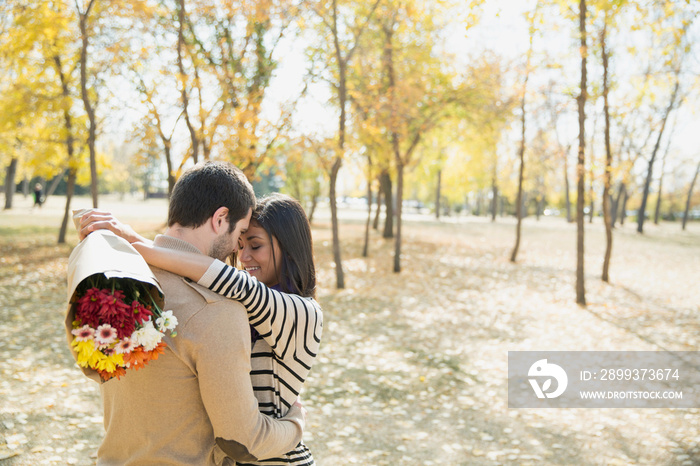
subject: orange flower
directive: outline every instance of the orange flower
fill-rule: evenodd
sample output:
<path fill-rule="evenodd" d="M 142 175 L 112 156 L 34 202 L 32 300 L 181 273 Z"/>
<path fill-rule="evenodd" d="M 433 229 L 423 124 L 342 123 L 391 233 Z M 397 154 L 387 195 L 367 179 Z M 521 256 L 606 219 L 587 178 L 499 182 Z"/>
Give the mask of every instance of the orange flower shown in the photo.
<path fill-rule="evenodd" d="M 124 362 L 129 365 L 129 368 L 133 368 L 137 370 L 145 366 L 149 359 L 148 352 L 144 351 L 142 346 L 138 347 L 129 353 L 124 355 Z"/>
<path fill-rule="evenodd" d="M 149 354 L 150 360 L 157 360 L 160 354 L 164 354 L 164 350 L 167 346 L 167 344 L 163 342 L 160 342 L 153 350 L 149 352 Z"/>
<path fill-rule="evenodd" d="M 102 379 L 106 381 L 111 379 L 113 377 L 117 377 L 117 380 L 118 379 L 126 374 L 126 372 L 124 368 L 120 366 L 117 366 L 113 372 L 109 372 L 97 369 L 95 369 L 99 374 Z"/>

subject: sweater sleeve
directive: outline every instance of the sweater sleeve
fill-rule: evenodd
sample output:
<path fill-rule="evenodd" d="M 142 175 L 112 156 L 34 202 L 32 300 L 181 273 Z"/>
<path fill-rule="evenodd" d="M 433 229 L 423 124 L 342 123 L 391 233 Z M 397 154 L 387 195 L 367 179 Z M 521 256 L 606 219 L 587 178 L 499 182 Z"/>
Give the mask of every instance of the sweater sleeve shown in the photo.
<path fill-rule="evenodd" d="M 215 260 L 199 281 L 199 284 L 205 286 L 219 294 L 239 301 L 246 308 L 249 322 L 270 346 L 278 358 L 289 363 L 293 362 L 308 371 L 318 351 L 322 330 L 322 310 L 314 299 L 272 290 L 248 274 L 217 260 Z"/>
<path fill-rule="evenodd" d="M 243 313 L 235 312 L 236 304 L 226 300 L 209 303 L 202 309 L 207 312 L 200 312 L 187 323 L 187 353 L 196 371 L 203 403 L 213 427 L 217 445 L 229 456 L 239 462 L 250 462 L 282 455 L 293 449 L 301 440 L 304 423 L 303 417 L 299 409 L 293 406 L 284 418 L 275 420 L 260 413 L 250 380 L 250 341 L 247 323 Z"/>

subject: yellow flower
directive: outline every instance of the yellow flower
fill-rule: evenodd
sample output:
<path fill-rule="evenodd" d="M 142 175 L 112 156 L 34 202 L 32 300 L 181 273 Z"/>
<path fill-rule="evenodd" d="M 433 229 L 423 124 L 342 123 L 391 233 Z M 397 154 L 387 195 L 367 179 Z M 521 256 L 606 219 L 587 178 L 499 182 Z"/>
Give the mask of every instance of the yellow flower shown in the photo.
<path fill-rule="evenodd" d="M 92 354 L 88 362 L 89 367 L 94 369 L 98 367 L 101 361 L 107 358 L 101 351 L 100 351 L 95 350 Z"/>
<path fill-rule="evenodd" d="M 110 373 L 115 371 L 117 366 L 124 365 L 123 355 L 115 352 L 108 357 L 101 353 L 103 357 L 98 361 L 95 368 Z"/>
<path fill-rule="evenodd" d="M 77 353 L 77 358 L 78 364 L 82 367 L 88 367 L 91 359 L 93 359 L 94 354 L 99 352 L 95 348 L 94 344 L 92 340 L 84 341 L 79 341 L 76 337 L 71 344 L 75 349 Z"/>

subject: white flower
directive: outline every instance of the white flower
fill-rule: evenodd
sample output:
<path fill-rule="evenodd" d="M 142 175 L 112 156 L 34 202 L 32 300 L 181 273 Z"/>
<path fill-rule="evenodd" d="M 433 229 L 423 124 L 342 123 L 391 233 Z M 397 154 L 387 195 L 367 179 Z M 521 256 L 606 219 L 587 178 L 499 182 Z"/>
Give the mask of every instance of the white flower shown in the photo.
<path fill-rule="evenodd" d="M 167 330 L 174 330 L 178 323 L 177 318 L 173 315 L 173 311 L 169 310 L 164 312 L 163 312 L 161 316 L 156 319 L 156 325 L 159 331 L 164 332 Z"/>
<path fill-rule="evenodd" d="M 143 326 L 143 327 L 137 330 L 132 334 L 131 338 L 136 340 L 137 344 L 143 346 L 146 351 L 152 351 L 160 342 L 164 335 L 164 334 L 155 329 L 153 322 L 149 319 Z"/>

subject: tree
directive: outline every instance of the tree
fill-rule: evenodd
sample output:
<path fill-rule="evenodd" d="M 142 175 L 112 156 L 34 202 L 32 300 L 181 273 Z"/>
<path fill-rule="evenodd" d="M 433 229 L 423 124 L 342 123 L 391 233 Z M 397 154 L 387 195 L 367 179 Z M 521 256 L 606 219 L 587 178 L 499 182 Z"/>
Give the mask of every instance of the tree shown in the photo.
<path fill-rule="evenodd" d="M 585 295 L 584 274 L 584 213 L 585 179 L 585 108 L 587 93 L 587 47 L 586 24 L 586 0 L 579 0 L 579 22 L 581 69 L 580 94 L 577 99 L 578 106 L 579 138 L 577 169 L 577 256 L 576 279 L 576 302 L 584 307 L 586 303 Z"/>
<path fill-rule="evenodd" d="M 469 86 L 453 87 L 454 76 L 444 68 L 437 52 L 436 34 L 438 30 L 436 13 L 424 5 L 386 2 L 377 18 L 378 31 L 383 42 L 382 59 L 382 70 L 388 86 L 388 94 L 386 98 L 384 119 L 396 171 L 396 229 L 393 272 L 401 272 L 402 217 L 404 188 L 404 173 L 416 160 L 416 150 L 424 136 L 447 118 L 453 116 L 458 103 L 469 102 L 472 92 Z M 414 33 L 418 30 L 422 31 L 420 35 Z"/>
<path fill-rule="evenodd" d="M 603 266 L 602 279 L 605 282 L 609 282 L 609 268 L 612 249 L 612 218 L 610 210 L 610 193 L 612 161 L 612 154 L 610 140 L 610 123 L 608 94 L 609 90 L 608 79 L 608 71 L 609 67 L 606 40 L 608 21 L 608 14 L 606 9 L 603 19 L 603 26 L 601 32 L 600 39 L 603 70 L 603 87 L 605 135 L 605 144 L 606 158 L 604 178 L 603 205 L 603 209 L 606 237 L 606 247 Z"/>
<path fill-rule="evenodd" d="M 668 156 L 671 143 L 673 139 L 673 135 L 675 127 L 675 122 L 667 140 L 667 144 L 662 159 L 661 172 L 659 176 L 659 185 L 658 190 L 655 210 L 654 217 L 654 224 L 657 225 L 659 224 L 659 220 L 660 212 L 663 190 L 663 182 L 665 171 L 666 165 L 666 161 Z"/>
<path fill-rule="evenodd" d="M 648 168 L 643 190 L 641 204 L 637 216 L 637 233 L 643 233 L 643 226 L 645 218 L 646 206 L 653 174 L 653 168 L 669 114 L 670 114 L 674 107 L 680 84 L 679 74 L 681 69 L 677 69 L 675 82 L 673 90 L 671 94 L 670 100 L 665 112 L 661 121 L 661 125 L 655 145 L 648 163 Z"/>
<path fill-rule="evenodd" d="M 333 252 L 336 272 L 336 286 L 339 290 L 345 287 L 341 256 L 338 221 L 337 215 L 336 190 L 338 174 L 341 167 L 345 152 L 348 95 L 347 82 L 348 68 L 357 50 L 362 35 L 381 0 L 374 1 L 367 10 L 358 4 L 350 2 L 339 8 L 338 0 L 331 0 L 329 4 L 320 2 L 311 5 L 312 9 L 321 22 L 322 37 L 329 37 L 328 42 L 322 39 L 320 47 L 315 50 L 316 54 L 321 55 L 328 72 L 330 81 L 339 110 L 338 121 L 337 146 L 332 159 L 328 167 L 329 177 L 329 198 L 331 213 Z"/>
<path fill-rule="evenodd" d="M 662 115 L 656 141 L 648 162 L 641 203 L 637 217 L 637 233 L 643 233 L 643 227 L 646 215 L 646 207 L 649 195 L 654 166 L 670 113 L 681 104 L 681 68 L 686 62 L 685 58 L 691 52 L 692 48 L 689 42 L 688 32 L 698 12 L 692 9 L 671 3 L 661 5 L 655 5 L 658 9 L 658 20 L 653 25 L 652 29 L 660 38 L 659 51 L 662 55 L 656 59 L 662 64 L 659 73 L 660 81 L 664 84 L 669 81 L 673 82 L 668 103 Z"/>
<path fill-rule="evenodd" d="M 516 262 L 517 255 L 519 248 L 521 237 L 521 229 L 523 213 L 523 185 L 525 165 L 526 129 L 526 101 L 527 85 L 531 71 L 530 69 L 533 50 L 534 35 L 536 31 L 535 27 L 535 23 L 539 2 L 535 7 L 535 11 L 528 15 L 529 29 L 529 45 L 526 60 L 520 105 L 521 115 L 521 137 L 518 155 L 519 161 L 518 189 L 516 201 L 516 216 L 517 220 L 516 229 L 516 240 L 510 258 L 510 262 Z"/>
<path fill-rule="evenodd" d="M 88 47 L 89 41 L 88 22 L 95 0 L 90 0 L 83 10 L 77 0 L 75 4 L 79 19 L 79 24 L 81 41 L 80 56 L 80 84 L 82 101 L 89 121 L 89 132 L 87 141 L 89 150 L 90 158 L 91 192 L 93 208 L 98 208 L 98 184 L 95 145 L 96 139 L 96 121 L 95 112 L 89 95 L 87 86 L 88 74 L 87 68 L 88 60 Z"/>
<path fill-rule="evenodd" d="M 194 163 L 198 163 L 199 159 L 199 138 L 190 118 L 189 109 L 189 93 L 187 79 L 187 75 L 184 64 L 186 43 L 185 42 L 185 25 L 187 13 L 185 0 L 178 0 L 177 7 L 177 22 L 178 26 L 177 35 L 177 65 L 183 115 L 190 135 L 191 145 L 191 156 Z"/>
<path fill-rule="evenodd" d="M 689 188 L 682 223 L 682 230 L 686 230 L 687 219 L 688 221 L 690 207 L 691 203 L 693 189 L 699 173 L 700 171 L 700 162 L 699 162 Z"/>
<path fill-rule="evenodd" d="M 7 41 L 0 44 L 13 72 L 12 92 L 5 96 L 16 100 L 13 106 L 16 110 L 9 115 L 20 124 L 19 131 L 14 131 L 17 143 L 26 153 L 26 166 L 42 173 L 47 179 L 67 170 L 68 176 L 66 203 L 63 220 L 58 237 L 59 244 L 65 241 L 71 201 L 79 169 L 82 165 L 80 157 L 82 145 L 77 142 L 83 139 L 84 118 L 73 114 L 79 103 L 73 89 L 77 88 L 75 70 L 79 67 L 78 48 L 70 32 L 72 19 L 68 5 L 61 3 L 50 5 L 43 3 L 28 5 L 21 1 L 7 4 L 10 21 L 6 34 Z M 4 125 L 0 122 L 0 134 Z"/>

